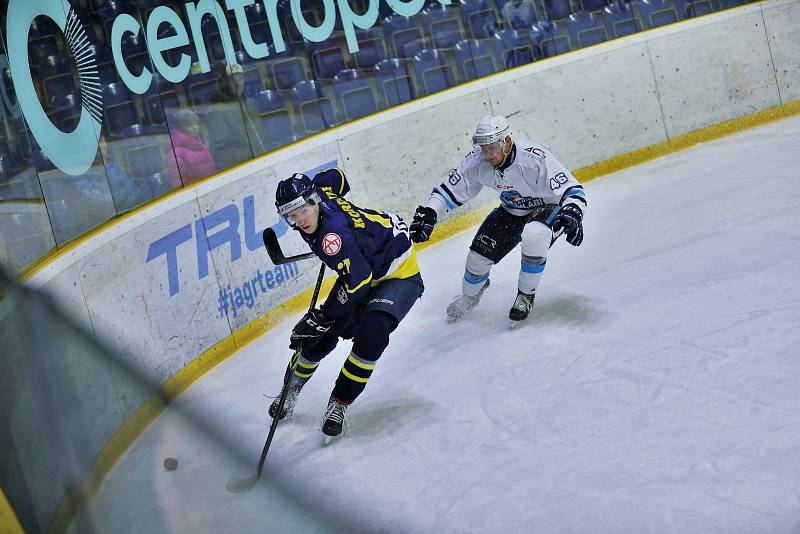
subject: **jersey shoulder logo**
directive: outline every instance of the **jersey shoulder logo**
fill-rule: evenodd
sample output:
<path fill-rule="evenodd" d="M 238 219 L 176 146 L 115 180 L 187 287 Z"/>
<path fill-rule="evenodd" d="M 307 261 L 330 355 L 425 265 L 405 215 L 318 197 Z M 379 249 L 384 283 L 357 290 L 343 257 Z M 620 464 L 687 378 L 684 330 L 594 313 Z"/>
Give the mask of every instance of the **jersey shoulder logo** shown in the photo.
<path fill-rule="evenodd" d="M 333 256 L 339 253 L 341 249 L 342 243 L 342 239 L 338 234 L 334 233 L 328 233 L 323 237 L 321 246 L 323 251 L 326 255 Z"/>
<path fill-rule="evenodd" d="M 544 151 L 540 148 L 534 147 L 529 147 L 523 150 L 523 155 L 531 158 L 535 158 L 543 160 L 546 159 L 546 155 Z"/>

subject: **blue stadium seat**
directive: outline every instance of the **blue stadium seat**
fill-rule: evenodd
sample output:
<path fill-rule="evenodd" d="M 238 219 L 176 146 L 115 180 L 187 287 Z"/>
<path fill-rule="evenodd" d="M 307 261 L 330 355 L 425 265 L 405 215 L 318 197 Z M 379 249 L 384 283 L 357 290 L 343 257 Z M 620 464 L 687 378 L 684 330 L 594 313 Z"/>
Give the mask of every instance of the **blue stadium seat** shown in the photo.
<path fill-rule="evenodd" d="M 141 74 L 146 66 L 152 71 L 149 55 L 144 37 L 140 34 L 127 33 L 123 39 L 121 44 L 121 48 L 125 63 L 133 75 L 137 75 Z"/>
<path fill-rule="evenodd" d="M 484 39 L 490 37 L 496 31 L 500 29 L 500 26 L 497 15 L 487 0 L 459 0 L 460 2 L 462 19 L 464 20 L 472 38 L 477 39 Z"/>
<path fill-rule="evenodd" d="M 374 70 L 375 74 L 375 82 L 386 107 L 391 107 L 415 99 L 415 93 L 412 80 L 405 63 L 400 58 L 388 58 L 377 63 Z"/>
<path fill-rule="evenodd" d="M 57 34 L 56 27 L 53 21 L 49 18 L 40 16 L 35 18 L 31 23 L 28 32 L 28 38 L 29 42 L 38 41 L 36 40 L 50 38 Z"/>
<path fill-rule="evenodd" d="M 176 91 L 166 89 L 157 94 L 148 96 L 145 103 L 146 111 L 150 123 L 154 125 L 161 125 L 165 123 L 166 119 L 166 114 L 172 112 L 180 107 L 179 97 Z"/>
<path fill-rule="evenodd" d="M 282 28 L 287 32 L 288 40 L 298 45 L 303 44 L 304 40 L 303 36 L 299 31 L 291 12 L 290 0 L 278 0 L 277 5 L 277 14 Z M 305 19 L 310 25 L 317 26 L 322 22 L 317 20 L 314 10 L 307 6 L 314 5 L 310 2 L 304 2 L 305 7 L 301 10 Z"/>
<path fill-rule="evenodd" d="M 69 64 L 65 58 L 57 55 L 50 55 L 41 60 L 36 69 L 36 76 L 40 79 L 70 73 L 70 69 Z"/>
<path fill-rule="evenodd" d="M 112 30 L 112 26 L 116 18 L 121 15 L 129 12 L 128 8 L 122 0 L 107 0 L 99 5 L 96 11 L 98 18 L 101 22 L 106 38 L 106 42 L 111 42 Z"/>
<path fill-rule="evenodd" d="M 43 39 L 29 45 L 29 56 L 31 61 L 31 65 L 36 69 L 46 58 L 51 56 L 55 57 L 59 55 L 58 45 L 54 39 Z"/>
<path fill-rule="evenodd" d="M 465 39 L 455 44 L 454 51 L 455 60 L 462 76 L 466 80 L 472 80 L 494 74 L 497 70 L 493 57 L 492 50 L 486 41 L 480 41 L 476 39 Z"/>
<path fill-rule="evenodd" d="M 0 155 L 0 184 L 4 184 L 13 179 L 19 170 L 18 166 L 14 160 L 8 154 L 4 153 Z"/>
<path fill-rule="evenodd" d="M 437 49 L 424 49 L 414 56 L 412 61 L 417 84 L 425 95 L 429 95 L 446 89 L 454 85 L 454 78 L 451 66 L 447 64 L 447 61 L 444 53 Z"/>
<path fill-rule="evenodd" d="M 268 16 L 261 2 L 256 2 L 245 6 L 244 10 L 251 36 L 254 42 L 259 43 L 272 42 L 270 31 L 268 25 Z"/>
<path fill-rule="evenodd" d="M 307 41 L 305 47 L 310 59 L 313 73 L 316 79 L 328 80 L 332 79 L 340 70 L 347 68 L 346 59 L 337 39 L 330 38 L 326 40 L 318 43 Z"/>
<path fill-rule="evenodd" d="M 303 80 L 295 85 L 290 92 L 294 106 L 299 113 L 301 120 L 301 125 L 305 136 L 322 131 L 335 125 L 336 123 L 332 105 L 324 90 L 324 86 L 316 80 Z"/>
<path fill-rule="evenodd" d="M 382 26 L 385 38 L 390 45 L 395 55 L 399 57 L 411 57 L 425 47 L 425 44 L 422 32 L 416 25 L 415 18 L 407 17 L 401 15 L 395 14 L 383 20 Z"/>
<path fill-rule="evenodd" d="M 441 48 L 452 48 L 456 43 L 464 38 L 462 27 L 458 15 L 458 11 L 454 8 L 449 8 L 444 5 L 436 3 L 423 10 L 421 13 L 422 22 L 424 31 L 431 39 L 434 49 Z"/>
<path fill-rule="evenodd" d="M 167 192 L 168 188 L 159 178 L 165 168 L 164 161 L 163 142 L 154 143 L 146 137 L 125 144 L 124 156 L 129 175 L 143 190 L 146 197 L 153 198 Z M 173 153 L 167 157 L 174 158 Z"/>
<path fill-rule="evenodd" d="M 539 19 L 535 5 L 533 0 L 506 0 L 500 9 L 501 17 L 507 28 L 528 32 L 526 31 Z"/>
<path fill-rule="evenodd" d="M 533 47 L 529 38 L 518 30 L 514 29 L 506 29 L 495 33 L 492 42 L 496 58 L 503 69 L 507 69 L 533 62 L 535 58 Z"/>
<path fill-rule="evenodd" d="M 606 5 L 606 0 L 580 0 L 581 10 L 593 12 L 602 11 Z"/>
<path fill-rule="evenodd" d="M 675 4 L 678 10 L 680 18 L 686 19 L 709 14 L 719 10 L 720 8 L 716 0 L 675 0 Z"/>
<path fill-rule="evenodd" d="M 124 130 L 133 124 L 137 123 L 139 119 L 136 107 L 131 100 L 109 105 L 105 105 L 104 114 L 104 121 L 110 134 L 114 136 L 122 136 Z"/>
<path fill-rule="evenodd" d="M 360 71 L 353 69 L 346 69 L 339 72 L 333 79 L 333 85 L 336 98 L 344 112 L 346 121 L 351 121 L 361 117 L 376 113 L 379 110 L 374 93 L 368 81 Z"/>
<path fill-rule="evenodd" d="M 278 91 L 266 89 L 253 96 L 255 105 L 263 124 L 264 130 L 267 134 L 270 146 L 268 148 L 272 149 L 292 143 L 297 139 L 294 133 L 294 129 L 291 116 L 285 105 L 283 97 Z"/>
<path fill-rule="evenodd" d="M 625 1 L 615 1 L 606 6 L 603 11 L 603 16 L 607 32 L 610 38 L 616 38 L 635 33 L 642 30 L 641 24 L 635 16 L 630 4 Z"/>
<path fill-rule="evenodd" d="M 671 0 L 639 0 L 638 7 L 643 22 L 646 28 L 653 28 L 668 24 L 677 22 L 679 20 L 678 13 Z"/>
<path fill-rule="evenodd" d="M 218 84 L 218 78 L 212 73 L 197 73 L 189 76 L 186 81 L 188 84 L 188 94 L 190 102 L 194 106 L 202 106 L 210 103 L 211 98 L 215 91 Z"/>
<path fill-rule="evenodd" d="M 352 54 L 356 68 L 365 71 L 372 70 L 377 63 L 387 57 L 386 52 L 386 46 L 383 39 L 379 37 L 375 29 L 369 29 L 365 30 L 357 30 L 356 37 L 359 44 L 359 51 Z"/>
<path fill-rule="evenodd" d="M 62 131 L 72 131 L 76 127 L 81 115 L 81 102 L 79 97 L 73 92 L 56 95 L 51 103 L 52 112 L 57 121 L 56 124 Z"/>
<path fill-rule="evenodd" d="M 570 15 L 567 20 L 567 24 L 571 37 L 572 42 L 576 48 L 580 48 L 600 43 L 606 41 L 608 37 L 603 21 L 600 17 L 591 12 L 579 11 Z"/>
<path fill-rule="evenodd" d="M 77 82 L 70 71 L 69 64 L 64 57 L 48 56 L 38 65 L 37 74 L 40 80 L 46 103 L 49 107 L 55 98 L 70 93 L 77 93 Z"/>
<path fill-rule="evenodd" d="M 287 45 L 286 51 L 276 55 L 274 48 L 270 44 L 269 49 L 269 55 L 265 59 L 267 71 L 272 79 L 275 88 L 282 91 L 289 91 L 300 81 L 308 79 L 308 71 L 306 61 L 298 54 L 294 54 L 292 49 Z"/>
<path fill-rule="evenodd" d="M 720 0 L 720 9 L 729 9 L 743 5 L 749 3 L 749 0 Z"/>
<path fill-rule="evenodd" d="M 544 8 L 544 15 L 551 21 L 559 20 L 567 18 L 571 14 L 572 10 L 570 0 L 541 0 Z"/>
<path fill-rule="evenodd" d="M 153 134 L 153 129 L 146 125 L 138 123 L 132 123 L 125 127 L 120 131 L 120 136 L 126 138 L 131 138 L 144 136 Z"/>
<path fill-rule="evenodd" d="M 531 27 L 530 32 L 530 38 L 535 50 L 533 51 L 538 52 L 540 58 L 545 58 L 554 56 L 571 50 L 571 45 L 567 34 L 562 26 L 562 23 L 555 21 L 540 21 Z"/>

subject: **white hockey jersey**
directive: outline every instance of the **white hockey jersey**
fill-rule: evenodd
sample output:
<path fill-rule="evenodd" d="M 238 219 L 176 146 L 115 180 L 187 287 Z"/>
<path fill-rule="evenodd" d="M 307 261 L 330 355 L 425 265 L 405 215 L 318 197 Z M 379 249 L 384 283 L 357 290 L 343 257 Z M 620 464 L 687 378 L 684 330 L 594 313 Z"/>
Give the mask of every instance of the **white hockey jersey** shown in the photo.
<path fill-rule="evenodd" d="M 563 206 L 574 203 L 584 214 L 587 204 L 584 189 L 574 176 L 559 162 L 546 146 L 528 140 L 520 139 L 515 141 L 511 152 L 502 166 L 497 169 L 485 159 L 479 146 L 468 154 L 457 168 L 450 171 L 448 179 L 434 188 L 426 205 L 436 210 L 438 217 L 475 197 L 484 186 L 499 192 L 501 206 L 511 214 L 519 216 L 532 215 L 531 220 L 538 220 L 549 225 Z"/>

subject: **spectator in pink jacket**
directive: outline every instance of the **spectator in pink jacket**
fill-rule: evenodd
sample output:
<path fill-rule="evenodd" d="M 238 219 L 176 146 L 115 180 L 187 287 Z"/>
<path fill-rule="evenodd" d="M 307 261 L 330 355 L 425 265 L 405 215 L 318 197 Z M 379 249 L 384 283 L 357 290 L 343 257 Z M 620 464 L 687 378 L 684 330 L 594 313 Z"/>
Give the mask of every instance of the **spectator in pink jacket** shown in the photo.
<path fill-rule="evenodd" d="M 197 114 L 190 110 L 183 109 L 177 112 L 175 126 L 171 130 L 168 151 L 167 161 L 171 187 L 175 188 L 180 187 L 181 183 L 185 185 L 206 177 L 216 172 L 216 166 L 208 146 L 203 141 L 200 134 L 200 122 Z M 172 149 L 175 154 L 175 159 L 168 156 Z"/>

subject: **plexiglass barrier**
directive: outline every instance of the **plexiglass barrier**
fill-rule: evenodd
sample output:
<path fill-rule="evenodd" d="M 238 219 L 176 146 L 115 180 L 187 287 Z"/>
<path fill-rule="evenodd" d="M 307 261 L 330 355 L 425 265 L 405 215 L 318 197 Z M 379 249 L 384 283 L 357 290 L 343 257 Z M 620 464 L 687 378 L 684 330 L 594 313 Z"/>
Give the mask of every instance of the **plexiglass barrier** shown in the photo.
<path fill-rule="evenodd" d="M 11 0 L 3 4 L 0 60 L 0 263 L 17 274 L 44 255 L 113 218 L 176 189 L 335 126 L 477 79 L 607 40 L 742 4 L 744 0 L 639 0 L 634 2 L 597 0 L 335 0 L 203 0 L 184 2 L 165 0 Z"/>

